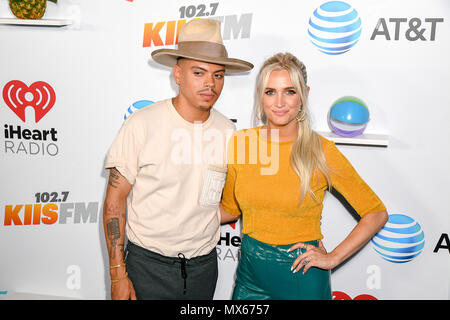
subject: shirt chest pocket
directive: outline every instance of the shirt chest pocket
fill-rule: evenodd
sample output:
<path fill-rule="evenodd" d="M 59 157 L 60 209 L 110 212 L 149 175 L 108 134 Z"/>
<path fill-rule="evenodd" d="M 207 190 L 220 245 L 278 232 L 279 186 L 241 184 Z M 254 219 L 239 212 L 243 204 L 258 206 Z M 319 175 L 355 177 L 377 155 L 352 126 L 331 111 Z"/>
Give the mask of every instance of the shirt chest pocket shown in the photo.
<path fill-rule="evenodd" d="M 209 165 L 207 169 L 206 175 L 203 184 L 199 202 L 201 206 L 213 207 L 217 207 L 221 199 L 221 197 L 226 178 L 227 168 L 225 167 L 223 168 L 215 166 Z"/>

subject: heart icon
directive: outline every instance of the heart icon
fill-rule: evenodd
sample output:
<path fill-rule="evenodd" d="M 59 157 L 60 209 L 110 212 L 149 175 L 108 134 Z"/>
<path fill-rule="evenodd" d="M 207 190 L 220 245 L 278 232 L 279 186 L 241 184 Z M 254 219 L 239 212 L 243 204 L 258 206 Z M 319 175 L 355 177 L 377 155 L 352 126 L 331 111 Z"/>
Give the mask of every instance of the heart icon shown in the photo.
<path fill-rule="evenodd" d="M 28 106 L 34 108 L 35 112 L 35 123 L 39 122 L 49 111 L 54 106 L 56 99 L 55 91 L 53 89 L 48 83 L 41 81 L 34 82 L 29 88 L 23 81 L 16 80 L 12 80 L 5 85 L 3 89 L 3 98 L 8 107 L 25 123 L 25 110 Z"/>
<path fill-rule="evenodd" d="M 364 294 L 359 295 L 352 299 L 350 296 L 343 292 L 339 291 L 333 291 L 333 300 L 379 300 L 372 295 Z"/>

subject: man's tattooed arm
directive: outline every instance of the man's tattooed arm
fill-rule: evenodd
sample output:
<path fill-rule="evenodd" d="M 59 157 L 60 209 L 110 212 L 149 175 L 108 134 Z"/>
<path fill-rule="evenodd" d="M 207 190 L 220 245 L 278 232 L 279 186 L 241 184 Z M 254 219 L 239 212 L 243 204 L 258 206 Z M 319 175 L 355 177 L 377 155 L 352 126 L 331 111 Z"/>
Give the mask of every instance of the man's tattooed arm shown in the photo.
<path fill-rule="evenodd" d="M 118 187 L 120 180 L 120 173 L 116 168 L 112 168 L 110 171 L 110 175 L 108 183 L 108 185 L 114 188 L 118 188 Z"/>
<path fill-rule="evenodd" d="M 131 188 L 131 186 L 125 178 L 120 173 L 116 168 L 111 169 L 103 209 L 103 220 L 106 242 L 111 266 L 116 265 L 123 264 L 124 254 L 125 224 L 126 222 L 126 200 Z"/>
<path fill-rule="evenodd" d="M 119 243 L 120 241 L 121 235 L 119 223 L 119 219 L 117 218 L 112 218 L 106 223 L 107 229 L 107 237 L 109 238 L 110 242 L 110 246 L 109 255 L 111 259 L 115 259 L 116 255 L 117 247 L 120 247 L 120 253 L 124 254 L 123 253 L 123 249 L 124 245 L 123 243 Z"/>

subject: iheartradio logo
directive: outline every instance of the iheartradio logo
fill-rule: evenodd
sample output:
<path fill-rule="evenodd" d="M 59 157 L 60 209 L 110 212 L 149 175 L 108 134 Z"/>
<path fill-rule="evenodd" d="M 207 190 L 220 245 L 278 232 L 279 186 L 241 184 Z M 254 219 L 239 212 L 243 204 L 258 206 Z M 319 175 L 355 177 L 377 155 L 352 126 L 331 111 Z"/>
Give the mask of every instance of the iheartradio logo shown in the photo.
<path fill-rule="evenodd" d="M 362 294 L 357 296 L 352 299 L 349 295 L 343 292 L 339 291 L 333 291 L 333 300 L 378 300 L 377 298 L 371 295 L 366 294 Z"/>
<path fill-rule="evenodd" d="M 47 83 L 42 81 L 38 81 L 28 86 L 23 82 L 18 80 L 12 80 L 5 85 L 3 89 L 3 98 L 7 106 L 24 122 L 26 122 L 25 113 L 26 108 L 31 107 L 35 110 L 35 122 L 38 123 L 50 110 L 54 106 L 56 99 L 56 94 L 52 87 Z"/>
<path fill-rule="evenodd" d="M 3 132 L 4 136 L 3 146 L 4 154 L 10 156 L 55 156 L 59 154 L 59 150 L 58 131 L 54 128 L 42 128 L 30 127 L 23 125 L 9 124 L 5 123 Z M 23 82 L 18 80 L 13 80 L 4 85 L 2 93 L 3 99 L 8 107 L 25 123 L 26 121 L 26 109 L 31 107 L 34 111 L 34 122 L 38 123 L 52 108 L 55 104 L 56 96 L 54 89 L 48 83 L 41 81 L 34 82 L 29 86 Z"/>

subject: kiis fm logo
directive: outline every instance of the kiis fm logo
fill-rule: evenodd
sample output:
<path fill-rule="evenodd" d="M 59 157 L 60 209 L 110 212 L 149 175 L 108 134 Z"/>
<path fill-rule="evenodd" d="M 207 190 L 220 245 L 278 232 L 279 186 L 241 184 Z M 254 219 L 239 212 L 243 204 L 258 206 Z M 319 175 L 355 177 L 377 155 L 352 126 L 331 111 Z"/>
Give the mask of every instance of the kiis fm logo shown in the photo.
<path fill-rule="evenodd" d="M 223 40 L 250 38 L 252 21 L 252 13 L 248 13 L 237 15 L 215 16 L 219 6 L 218 2 L 213 3 L 183 6 L 178 9 L 180 16 L 179 20 L 162 21 L 158 22 L 145 23 L 144 28 L 143 43 L 143 47 L 173 45 L 178 43 L 178 35 L 180 30 L 187 21 L 186 18 L 191 18 L 196 19 L 204 17 L 214 19 L 220 21 L 222 25 L 222 36 Z"/>
<path fill-rule="evenodd" d="M 3 226 L 10 226 L 39 225 L 52 225 L 59 221 L 59 224 L 67 224 L 69 221 L 75 224 L 84 223 L 97 223 L 99 214 L 99 202 L 74 202 L 66 202 L 70 193 L 67 190 L 62 192 L 39 192 L 35 194 L 36 199 L 36 203 L 26 204 L 5 205 L 4 210 Z"/>
<path fill-rule="evenodd" d="M 51 85 L 43 81 L 37 81 L 28 86 L 23 82 L 19 80 L 11 80 L 3 88 L 2 93 L 3 99 L 6 105 L 22 122 L 27 123 L 26 110 L 31 107 L 34 111 L 34 123 L 41 121 L 48 112 L 54 107 L 56 100 L 56 95 L 54 90 Z M 54 127 L 47 130 L 25 128 L 19 125 L 4 124 L 4 150 L 5 154 L 45 155 L 56 156 L 60 150 L 55 142 L 58 142 L 57 131 Z"/>

